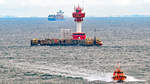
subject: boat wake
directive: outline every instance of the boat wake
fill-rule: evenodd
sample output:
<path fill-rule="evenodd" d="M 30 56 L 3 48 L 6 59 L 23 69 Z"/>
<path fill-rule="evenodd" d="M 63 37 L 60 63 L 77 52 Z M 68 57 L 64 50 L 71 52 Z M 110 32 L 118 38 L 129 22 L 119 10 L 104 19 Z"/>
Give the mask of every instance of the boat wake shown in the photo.
<path fill-rule="evenodd" d="M 114 82 L 112 78 L 113 73 L 106 73 L 98 71 L 90 70 L 85 69 L 76 67 L 74 65 L 74 67 L 70 65 L 67 65 L 62 67 L 62 65 L 59 65 L 54 63 L 49 66 L 41 65 L 37 65 L 31 64 L 33 65 L 26 63 L 15 63 L 13 62 L 14 65 L 12 65 L 18 67 L 16 68 L 20 68 L 24 67 L 24 69 L 31 71 L 43 73 L 47 74 L 56 75 L 61 75 L 61 76 L 74 78 L 79 77 L 86 80 L 91 81 L 99 81 L 110 82 Z M 144 80 L 136 79 L 136 78 L 132 76 L 126 75 L 127 76 L 127 80 L 126 78 L 125 82 L 135 82 L 146 81 Z"/>
<path fill-rule="evenodd" d="M 97 74 L 89 76 L 90 77 L 86 77 L 84 78 L 90 81 L 96 81 L 96 80 L 108 82 L 113 82 L 112 75 L 114 73 L 100 73 L 102 74 Z M 144 80 L 136 79 L 136 78 L 132 76 L 126 75 L 127 76 L 127 80 L 126 78 L 125 82 L 135 82 L 146 81 Z"/>

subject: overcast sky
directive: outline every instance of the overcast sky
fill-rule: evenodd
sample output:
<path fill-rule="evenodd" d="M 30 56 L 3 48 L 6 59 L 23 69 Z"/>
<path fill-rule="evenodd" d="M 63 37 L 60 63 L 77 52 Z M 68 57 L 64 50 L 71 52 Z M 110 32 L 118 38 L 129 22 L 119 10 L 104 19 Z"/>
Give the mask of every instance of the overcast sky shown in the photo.
<path fill-rule="evenodd" d="M 86 16 L 94 16 L 98 17 L 107 16 L 113 16 L 130 15 L 136 14 L 143 15 L 150 15 L 150 0 L 0 0 L 0 16 L 16 16 L 25 17 L 36 16 L 47 17 L 49 13 L 50 14 L 53 14 L 59 10 L 60 9 L 64 11 L 65 12 L 64 15 L 70 17 L 74 9 L 74 5 L 76 5 L 79 3 L 83 8 L 84 6 L 84 11 L 86 12 Z"/>

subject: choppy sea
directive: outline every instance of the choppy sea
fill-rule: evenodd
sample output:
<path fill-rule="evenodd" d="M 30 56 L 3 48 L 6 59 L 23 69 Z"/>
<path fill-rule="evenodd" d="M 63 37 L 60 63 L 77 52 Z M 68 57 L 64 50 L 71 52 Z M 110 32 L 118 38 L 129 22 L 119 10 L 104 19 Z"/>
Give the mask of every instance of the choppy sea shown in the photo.
<path fill-rule="evenodd" d="M 83 25 L 83 31 L 86 32 L 87 36 L 93 38 L 95 34 L 99 38 L 103 41 L 103 46 L 99 47 L 95 46 L 91 46 L 87 47 L 83 46 L 38 46 L 30 47 L 30 40 L 34 38 L 44 39 L 47 38 L 61 38 L 60 29 L 64 28 L 71 29 L 73 33 L 75 30 L 75 24 L 72 18 L 67 18 L 63 21 L 51 22 L 46 19 L 48 18 L 9 18 L 5 19 L 0 18 L 0 83 L 3 84 L 116 84 L 112 79 L 112 75 L 114 70 L 117 63 L 120 62 L 121 68 L 127 76 L 127 78 L 124 84 L 150 84 L 150 18 L 146 17 L 126 17 L 122 18 L 118 17 L 108 17 L 104 18 L 85 18 Z M 95 29 L 98 31 L 94 32 L 94 30 Z"/>

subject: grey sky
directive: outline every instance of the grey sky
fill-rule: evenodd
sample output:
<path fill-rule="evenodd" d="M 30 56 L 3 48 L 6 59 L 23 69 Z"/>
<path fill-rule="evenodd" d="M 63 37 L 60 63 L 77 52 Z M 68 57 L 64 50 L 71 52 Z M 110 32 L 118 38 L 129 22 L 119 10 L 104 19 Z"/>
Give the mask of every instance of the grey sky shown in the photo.
<path fill-rule="evenodd" d="M 33 16 L 38 16 L 47 17 L 49 13 L 53 14 L 59 10 L 60 9 L 61 9 L 66 13 L 63 15 L 67 16 L 71 16 L 71 15 L 73 11 L 74 5 L 77 5 L 78 3 L 83 7 L 84 7 L 86 14 L 86 16 L 113 16 L 130 15 L 134 14 L 145 15 L 150 15 L 150 0 L 0 0 L 0 16 L 26 16 L 24 17 Z"/>

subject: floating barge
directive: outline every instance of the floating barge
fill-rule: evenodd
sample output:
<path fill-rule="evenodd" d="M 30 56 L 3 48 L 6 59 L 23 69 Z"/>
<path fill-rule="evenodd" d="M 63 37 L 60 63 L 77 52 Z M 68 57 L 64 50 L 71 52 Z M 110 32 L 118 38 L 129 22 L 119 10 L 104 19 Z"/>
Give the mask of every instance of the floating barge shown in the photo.
<path fill-rule="evenodd" d="M 31 46 L 39 46 L 37 45 L 42 46 L 101 46 L 102 45 L 102 41 L 98 39 L 89 39 L 81 40 L 67 39 L 48 39 L 42 40 L 36 39 L 32 39 L 31 42 Z"/>

